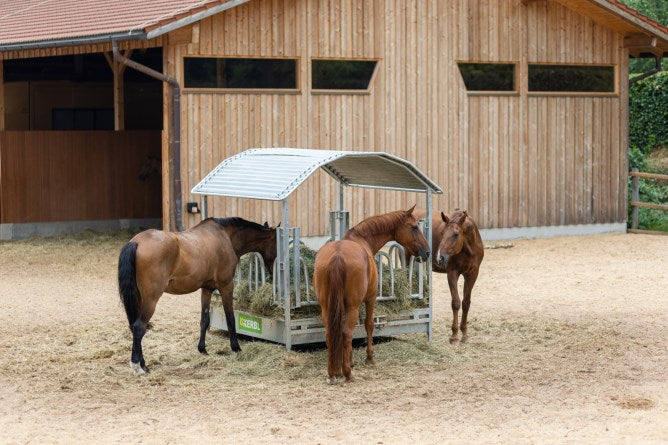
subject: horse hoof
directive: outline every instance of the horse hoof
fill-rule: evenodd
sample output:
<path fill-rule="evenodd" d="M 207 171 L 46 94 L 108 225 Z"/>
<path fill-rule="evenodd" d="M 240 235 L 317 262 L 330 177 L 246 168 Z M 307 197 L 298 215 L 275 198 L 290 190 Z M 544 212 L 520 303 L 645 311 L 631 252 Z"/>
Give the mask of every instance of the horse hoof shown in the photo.
<path fill-rule="evenodd" d="M 451 337 L 450 337 L 449 341 L 451 345 L 457 344 L 460 342 L 459 338 L 455 336 Z"/>
<path fill-rule="evenodd" d="M 469 339 L 467 335 L 462 335 L 460 342 L 462 343 L 466 343 L 468 340 Z"/>
<path fill-rule="evenodd" d="M 366 360 L 366 364 L 371 366 L 375 365 L 375 359 L 373 358 L 367 358 Z"/>
<path fill-rule="evenodd" d="M 329 385 L 333 385 L 337 383 L 337 378 L 335 377 L 328 377 L 326 380 Z"/>
<path fill-rule="evenodd" d="M 236 345 L 232 345 L 231 348 L 233 352 L 240 352 L 241 350 L 240 346 L 238 344 Z"/>
<path fill-rule="evenodd" d="M 206 355 L 208 355 L 208 353 L 205 348 L 199 348 L 198 346 L 198 350 L 201 354 Z"/>
<path fill-rule="evenodd" d="M 145 374 L 148 372 L 148 368 L 142 367 L 140 363 L 135 363 L 131 362 L 130 365 L 132 371 L 135 376 L 140 376 Z"/>
<path fill-rule="evenodd" d="M 356 380 L 355 379 L 352 375 L 348 376 L 347 375 L 345 382 L 348 383 L 352 383 Z"/>

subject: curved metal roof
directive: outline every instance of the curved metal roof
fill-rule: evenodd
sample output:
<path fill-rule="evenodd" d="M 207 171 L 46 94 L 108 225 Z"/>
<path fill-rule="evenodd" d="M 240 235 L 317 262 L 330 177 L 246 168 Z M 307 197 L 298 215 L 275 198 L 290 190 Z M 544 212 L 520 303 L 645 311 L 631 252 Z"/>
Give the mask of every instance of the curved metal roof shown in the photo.
<path fill-rule="evenodd" d="M 191 193 L 268 200 L 283 200 L 320 167 L 333 177 L 348 186 L 353 186 L 407 191 L 443 193 L 442 189 L 410 162 L 390 154 L 382 152 L 337 151 L 314 149 L 280 148 L 254 148 L 225 159 L 192 189 Z"/>

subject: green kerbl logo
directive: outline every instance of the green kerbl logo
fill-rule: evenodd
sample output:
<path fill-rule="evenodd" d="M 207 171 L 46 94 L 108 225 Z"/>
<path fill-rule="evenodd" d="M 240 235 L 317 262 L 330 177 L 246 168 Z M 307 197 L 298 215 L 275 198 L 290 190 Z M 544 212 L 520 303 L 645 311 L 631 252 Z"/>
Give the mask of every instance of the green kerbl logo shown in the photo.
<path fill-rule="evenodd" d="M 262 322 L 261 318 L 255 317 L 240 313 L 238 319 L 239 329 L 250 332 L 260 334 L 262 333 Z"/>

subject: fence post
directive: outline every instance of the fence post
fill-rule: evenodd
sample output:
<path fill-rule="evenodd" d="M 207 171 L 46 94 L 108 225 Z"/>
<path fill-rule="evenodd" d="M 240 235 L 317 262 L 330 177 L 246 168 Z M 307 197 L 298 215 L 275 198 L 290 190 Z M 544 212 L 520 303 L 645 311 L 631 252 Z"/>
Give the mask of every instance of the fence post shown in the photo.
<path fill-rule="evenodd" d="M 632 202 L 639 202 L 639 178 L 636 176 L 632 176 Z M 638 206 L 633 205 L 632 214 L 632 229 L 638 229 Z M 632 172 L 637 173 L 639 169 L 635 168 L 632 168 Z"/>

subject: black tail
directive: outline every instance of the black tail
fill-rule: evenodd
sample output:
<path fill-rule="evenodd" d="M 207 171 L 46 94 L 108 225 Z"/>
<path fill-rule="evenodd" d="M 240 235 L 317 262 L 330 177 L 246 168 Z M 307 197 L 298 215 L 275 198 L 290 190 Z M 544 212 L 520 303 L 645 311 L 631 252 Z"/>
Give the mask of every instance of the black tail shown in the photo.
<path fill-rule="evenodd" d="M 120 298 L 124 306 L 128 320 L 130 329 L 132 332 L 132 325 L 139 317 L 140 308 L 139 293 L 136 282 L 136 266 L 135 262 L 136 258 L 137 242 L 129 242 L 123 246 L 119 255 L 118 270 L 118 281 Z"/>
<path fill-rule="evenodd" d="M 345 311 L 344 292 L 346 281 L 346 269 L 342 259 L 338 253 L 333 259 L 329 266 L 329 312 L 328 317 L 329 339 L 328 359 L 330 367 L 341 373 L 344 359 L 344 349 L 343 332 L 346 326 Z"/>

